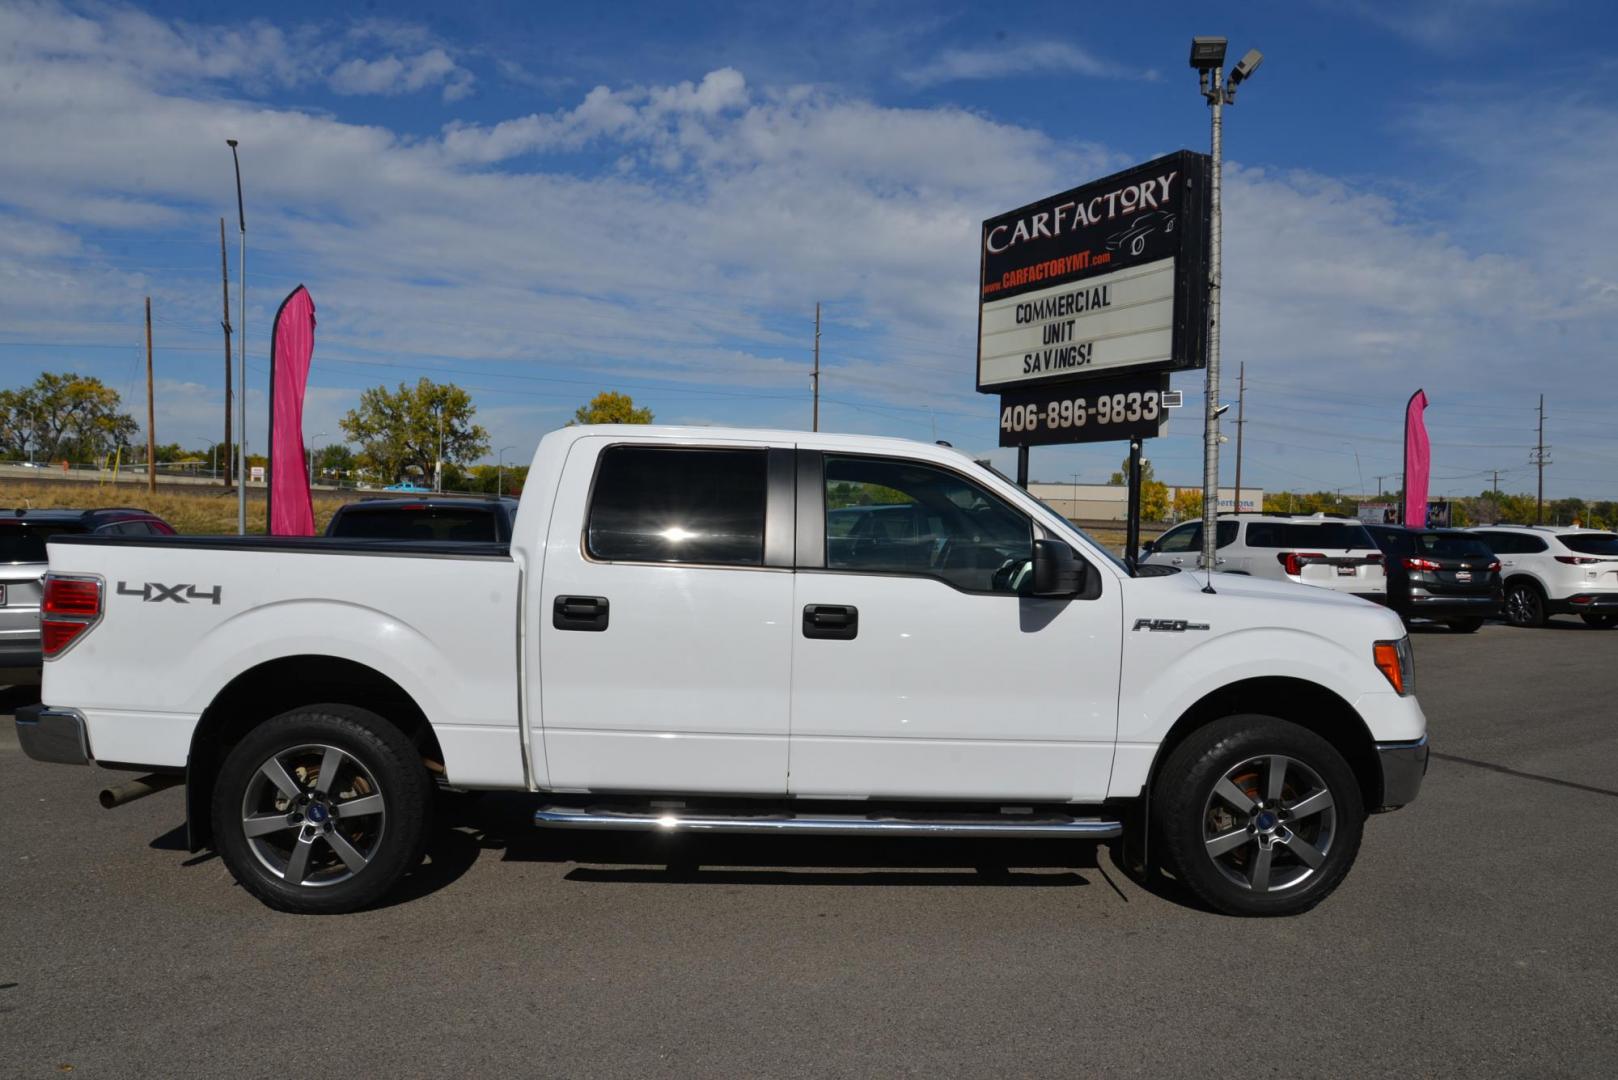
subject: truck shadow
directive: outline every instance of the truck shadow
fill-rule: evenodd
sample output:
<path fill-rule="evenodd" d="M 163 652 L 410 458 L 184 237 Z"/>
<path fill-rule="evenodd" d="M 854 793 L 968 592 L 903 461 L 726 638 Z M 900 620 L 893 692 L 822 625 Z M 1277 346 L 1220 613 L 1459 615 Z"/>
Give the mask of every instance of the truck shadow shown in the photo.
<path fill-rule="evenodd" d="M 1094 876 L 1106 876 L 1098 861 L 1099 844 L 1042 840 L 973 840 L 843 837 L 779 837 L 748 835 L 676 835 L 634 832 L 599 833 L 536 829 L 531 821 L 537 800 L 521 794 L 489 793 L 457 802 L 440 832 L 459 835 L 480 850 L 499 850 L 502 860 L 545 863 L 568 868 L 563 880 L 590 883 L 716 885 L 912 886 L 1062 888 L 1092 885 Z M 430 880 L 438 855 L 431 855 L 423 876 Z M 448 873 L 458 860 L 447 851 Z M 463 842 L 449 840 L 452 849 Z"/>

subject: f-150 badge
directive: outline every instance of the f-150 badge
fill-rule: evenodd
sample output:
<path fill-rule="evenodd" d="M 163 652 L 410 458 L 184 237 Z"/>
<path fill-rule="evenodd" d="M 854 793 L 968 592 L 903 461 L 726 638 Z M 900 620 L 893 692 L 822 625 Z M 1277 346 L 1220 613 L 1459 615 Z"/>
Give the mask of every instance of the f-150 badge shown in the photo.
<path fill-rule="evenodd" d="M 172 586 L 154 582 L 147 582 L 138 587 L 132 587 L 127 582 L 119 581 L 117 585 L 117 594 L 139 596 L 147 603 L 170 601 L 181 604 L 186 604 L 191 601 L 209 600 L 213 605 L 220 605 L 222 596 L 222 587 L 216 585 L 206 592 L 194 584 L 183 583 Z"/>
<path fill-rule="evenodd" d="M 1210 629 L 1210 625 L 1206 623 L 1195 623 L 1182 620 L 1141 618 L 1136 620 L 1132 629 L 1136 631 L 1145 630 L 1152 632 L 1184 632 L 1190 630 L 1200 630 L 1205 631 Z"/>

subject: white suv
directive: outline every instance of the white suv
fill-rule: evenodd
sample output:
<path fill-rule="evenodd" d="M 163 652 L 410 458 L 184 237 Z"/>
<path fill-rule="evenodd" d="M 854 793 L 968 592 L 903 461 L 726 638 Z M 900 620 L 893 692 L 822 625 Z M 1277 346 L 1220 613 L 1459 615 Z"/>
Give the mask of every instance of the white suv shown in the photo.
<path fill-rule="evenodd" d="M 1591 626 L 1608 629 L 1618 623 L 1618 534 L 1600 530 L 1554 526 L 1496 525 L 1470 529 L 1488 545 L 1501 562 L 1507 620 L 1514 626 L 1542 626 L 1551 614 L 1578 614 Z"/>
<path fill-rule="evenodd" d="M 1242 514 L 1221 517 L 1216 532 L 1217 560 L 1215 571 L 1290 581 L 1352 594 L 1380 603 L 1386 603 L 1387 581 L 1384 556 L 1359 520 L 1324 515 Z M 1143 565 L 1172 565 L 1194 570 L 1201 567 L 1202 521 L 1185 522 L 1145 545 L 1138 561 Z"/>

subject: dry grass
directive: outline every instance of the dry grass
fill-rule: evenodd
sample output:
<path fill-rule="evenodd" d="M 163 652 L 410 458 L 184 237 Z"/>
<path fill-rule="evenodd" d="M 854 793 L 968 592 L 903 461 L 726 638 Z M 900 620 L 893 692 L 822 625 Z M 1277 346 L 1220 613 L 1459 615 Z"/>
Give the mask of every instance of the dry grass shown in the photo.
<path fill-rule="evenodd" d="M 0 479 L 0 507 L 59 508 L 137 507 L 157 515 L 183 534 L 206 535 L 235 535 L 237 519 L 237 500 L 235 492 L 218 487 L 159 485 L 156 495 L 149 494 L 144 483 L 99 483 L 79 481 L 41 482 Z M 375 492 L 314 492 L 313 497 L 317 532 L 323 531 L 338 506 L 362 497 L 375 496 Z M 249 489 L 247 511 L 248 532 L 265 533 L 265 491 Z"/>

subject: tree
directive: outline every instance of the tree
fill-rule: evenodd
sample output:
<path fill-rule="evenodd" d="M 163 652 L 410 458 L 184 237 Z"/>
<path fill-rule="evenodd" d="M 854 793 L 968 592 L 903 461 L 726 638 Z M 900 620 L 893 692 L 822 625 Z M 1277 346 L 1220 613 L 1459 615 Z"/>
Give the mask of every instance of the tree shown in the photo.
<path fill-rule="evenodd" d="M 649 424 L 653 422 L 653 411 L 648 407 L 636 408 L 631 396 L 613 391 L 604 391 L 596 395 L 588 404 L 577 409 L 573 420 L 567 426 L 587 424 Z"/>
<path fill-rule="evenodd" d="M 362 392 L 358 408 L 349 411 L 339 423 L 348 439 L 360 445 L 359 462 L 391 482 L 413 468 L 424 478 L 432 478 L 442 449 L 442 462 L 465 466 L 491 449 L 487 430 L 471 421 L 477 410 L 468 393 L 454 384 L 437 384 L 423 376 L 414 387 L 402 382 L 394 392 L 382 385 Z"/>
<path fill-rule="evenodd" d="M 1141 518 L 1145 521 L 1164 521 L 1169 507 L 1168 486 L 1155 478 L 1155 471 L 1150 460 L 1143 457 L 1141 463 Z M 1125 458 L 1119 471 L 1112 473 L 1108 482 L 1109 486 L 1126 486 L 1129 461 Z"/>
<path fill-rule="evenodd" d="M 119 411 L 120 395 L 98 379 L 70 373 L 42 373 L 31 386 L 0 392 L 0 453 L 17 457 L 33 457 L 43 460 L 91 460 L 130 440 L 140 430 L 133 418 Z"/>

